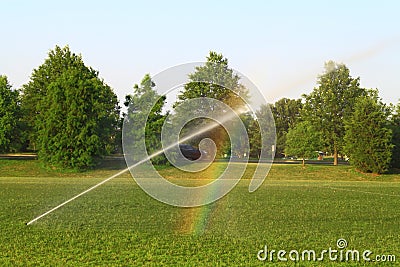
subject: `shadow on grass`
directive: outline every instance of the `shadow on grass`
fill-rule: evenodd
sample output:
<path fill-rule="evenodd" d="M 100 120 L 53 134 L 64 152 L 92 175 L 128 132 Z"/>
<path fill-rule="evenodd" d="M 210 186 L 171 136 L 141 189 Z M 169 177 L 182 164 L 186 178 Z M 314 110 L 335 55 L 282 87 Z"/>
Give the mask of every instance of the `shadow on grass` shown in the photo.
<path fill-rule="evenodd" d="M 72 173 L 76 172 L 79 173 L 96 170 L 105 171 L 115 171 L 127 168 L 126 167 L 126 164 L 123 156 L 108 156 L 100 160 L 97 166 L 91 168 L 80 170 L 69 169 L 59 168 L 48 166 L 39 161 L 36 154 L 30 153 L 32 154 L 0 154 L 0 165 L 4 166 L 8 165 L 12 166 L 12 169 L 16 169 L 21 168 L 25 170 L 31 169 L 40 170 L 44 172 L 61 173 Z"/>
<path fill-rule="evenodd" d="M 394 168 L 390 169 L 387 173 L 388 174 L 400 174 L 400 169 L 398 168 Z"/>
<path fill-rule="evenodd" d="M 125 169 L 127 166 L 124 157 L 120 156 L 113 156 L 111 157 L 107 157 L 101 160 L 99 164 L 93 169 L 102 170 L 118 170 Z"/>

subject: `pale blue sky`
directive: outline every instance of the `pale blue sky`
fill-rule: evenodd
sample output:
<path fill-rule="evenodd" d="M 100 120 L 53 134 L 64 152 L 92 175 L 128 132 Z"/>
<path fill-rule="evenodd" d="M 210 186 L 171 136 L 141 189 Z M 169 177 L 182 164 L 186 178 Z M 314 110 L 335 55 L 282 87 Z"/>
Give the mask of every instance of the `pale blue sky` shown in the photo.
<path fill-rule="evenodd" d="M 400 1 L 394 1 L 170 1 L 39 1 L 3 0 L 0 4 L 0 20 L 2 40 L 0 46 L 0 74 L 7 75 L 14 88 L 18 88 L 29 80 L 32 70 L 42 64 L 50 49 L 68 44 L 74 52 L 81 53 L 86 64 L 100 71 L 100 76 L 112 87 L 121 100 L 126 93 L 131 93 L 133 84 L 139 82 L 146 72 L 152 75 L 177 64 L 204 60 L 210 49 L 219 52 L 229 59 L 230 66 L 244 74 L 257 85 L 269 102 L 285 97 L 298 98 L 304 93 L 309 93 L 315 85 L 316 78 L 323 70 L 323 62 L 330 59 L 347 64 L 353 76 L 360 76 L 362 86 L 378 88 L 385 102 L 397 103 L 400 97 L 400 15 Z"/>

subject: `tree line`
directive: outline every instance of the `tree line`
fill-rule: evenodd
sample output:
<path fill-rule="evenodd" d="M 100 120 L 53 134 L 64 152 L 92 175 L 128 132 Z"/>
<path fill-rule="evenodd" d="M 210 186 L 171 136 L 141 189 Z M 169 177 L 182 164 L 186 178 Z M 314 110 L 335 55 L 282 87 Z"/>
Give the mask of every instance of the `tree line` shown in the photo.
<path fill-rule="evenodd" d="M 5 75 L 0 76 L 0 153 L 37 150 L 39 159 L 47 165 L 62 168 L 83 169 L 93 167 L 106 155 L 121 150 L 121 130 L 124 119 L 132 123 L 147 119 L 146 129 L 134 129 L 129 135 L 138 138 L 145 138 L 146 146 L 150 153 L 161 148 L 160 138 L 162 125 L 173 127 L 174 121 L 166 122 L 169 112 L 162 111 L 166 103 L 166 98 L 157 94 L 150 75 L 146 74 L 140 84 L 134 86 L 132 94 L 126 95 L 124 103 L 128 110 L 128 114 L 122 114 L 117 97 L 111 88 L 100 77 L 97 71 L 85 65 L 81 56 L 71 52 L 68 46 L 63 48 L 56 46 L 48 55 L 43 64 L 33 70 L 29 82 L 23 85 L 20 89 L 14 90 Z M 249 153 L 251 157 L 258 158 L 265 145 L 261 139 L 261 133 L 268 130 L 262 120 L 268 120 L 268 108 L 272 111 L 276 129 L 276 157 L 295 156 L 304 159 L 314 157 L 319 150 L 332 154 L 336 166 L 340 157 L 348 157 L 355 167 L 364 172 L 384 173 L 390 168 L 400 168 L 400 103 L 396 106 L 383 103 L 376 89 L 360 88 L 360 78 L 352 77 L 346 65 L 328 61 L 325 65 L 325 72 L 318 76 L 317 86 L 308 94 L 303 95 L 301 99 L 281 99 L 273 104 L 262 106 L 254 114 L 246 113 L 240 116 L 247 130 L 251 151 L 240 151 L 240 145 L 231 150 L 226 131 L 221 127 L 217 127 L 196 137 L 190 141 L 195 146 L 204 138 L 209 137 L 215 141 L 219 157 L 229 153 Z M 240 77 L 228 66 L 228 60 L 218 53 L 210 52 L 205 65 L 197 68 L 189 76 L 189 80 L 180 93 L 174 107 L 177 121 L 189 113 L 196 113 L 196 110 L 213 109 L 209 106 L 200 106 L 186 110 L 178 110 L 178 104 L 190 99 L 205 97 L 214 98 L 234 108 L 241 108 L 249 96 L 249 91 L 240 82 Z M 202 127 L 208 123 L 207 118 L 190 121 L 181 132 L 182 136 L 194 128 Z M 152 160 L 159 164 L 167 164 L 165 158 L 161 156 Z M 156 103 L 149 114 L 144 114 L 148 103 Z M 197 82 L 200 78 L 209 82 Z"/>

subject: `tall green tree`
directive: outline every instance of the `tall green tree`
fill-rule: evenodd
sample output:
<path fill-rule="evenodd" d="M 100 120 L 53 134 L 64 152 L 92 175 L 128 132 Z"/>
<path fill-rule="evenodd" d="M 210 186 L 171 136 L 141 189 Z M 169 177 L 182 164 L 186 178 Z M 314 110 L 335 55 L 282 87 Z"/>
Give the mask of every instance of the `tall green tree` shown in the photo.
<path fill-rule="evenodd" d="M 190 99 L 204 97 L 212 98 L 223 102 L 233 108 L 241 108 L 244 104 L 243 99 L 248 99 L 248 89 L 243 86 L 240 82 L 240 77 L 235 73 L 233 69 L 229 68 L 228 59 L 223 57 L 223 55 L 212 51 L 211 50 L 204 66 L 200 66 L 196 68 L 194 73 L 189 74 L 189 78 L 190 82 L 185 85 L 183 90 L 178 96 L 178 102 Z M 208 109 L 212 109 L 212 106 L 199 107 L 199 108 Z"/>
<path fill-rule="evenodd" d="M 304 95 L 305 103 L 302 114 L 302 118 L 312 123 L 314 127 L 323 133 L 323 137 L 326 143 L 326 146 L 334 156 L 334 165 L 338 165 L 338 155 L 342 152 L 344 142 L 343 140 L 345 132 L 344 125 L 344 120 L 348 118 L 353 112 L 356 100 L 358 97 L 366 94 L 366 90 L 360 87 L 359 78 L 351 78 L 349 69 L 343 64 L 338 64 L 332 61 L 328 61 L 325 65 L 325 72 L 318 79 L 318 86 L 308 95 Z"/>
<path fill-rule="evenodd" d="M 15 90 L 12 90 L 12 86 L 10 85 L 6 76 L 0 74 L 0 152 L 13 152 L 17 151 L 21 149 L 23 143 L 23 139 L 21 119 L 20 102 L 19 95 L 19 91 Z"/>
<path fill-rule="evenodd" d="M 253 119 L 252 119 L 249 124 L 247 130 L 249 136 L 250 152 L 249 152 L 250 157 L 255 158 L 260 158 L 262 146 L 262 142 L 261 131 L 260 126 L 257 120 Z"/>
<path fill-rule="evenodd" d="M 68 46 L 62 48 L 57 45 L 54 49 L 49 51 L 48 56 L 42 64 L 32 72 L 29 82 L 22 86 L 22 101 L 21 105 L 23 112 L 24 120 L 27 126 L 28 139 L 31 147 L 33 150 L 37 150 L 38 132 L 36 125 L 39 119 L 39 115 L 43 110 L 42 101 L 47 95 L 50 84 L 57 81 L 61 75 L 70 68 L 76 66 L 83 64 L 81 56 L 75 54 L 71 52 Z"/>
<path fill-rule="evenodd" d="M 246 129 L 248 136 L 249 145 L 250 147 L 249 156 L 253 158 L 259 158 L 260 156 L 262 146 L 261 145 L 261 133 L 259 125 L 257 120 L 256 120 L 251 112 L 246 112 L 248 113 L 241 114 L 240 117 Z M 242 144 L 241 148 L 238 148 L 243 152 L 244 150 L 244 144 Z"/>
<path fill-rule="evenodd" d="M 286 148 L 285 152 L 286 154 L 296 156 L 302 158 L 302 163 L 304 167 L 305 164 L 305 159 L 308 158 L 315 157 L 323 144 L 322 139 L 321 133 L 308 121 L 304 121 L 297 124 L 294 128 L 290 128 L 287 134 Z"/>
<path fill-rule="evenodd" d="M 275 146 L 276 140 L 275 141 L 276 132 L 271 131 L 275 131 L 275 127 L 273 115 L 270 111 L 273 105 L 269 104 L 263 104 L 255 113 L 257 119 L 255 127 L 259 126 L 259 135 L 256 129 L 256 135 L 254 135 L 254 138 L 259 138 L 256 136 L 260 135 L 264 137 L 260 142 L 260 153 L 262 149 L 264 155 L 268 158 L 277 151 Z M 250 138 L 253 139 L 253 135 L 250 131 Z M 270 146 L 273 145 L 273 147 Z"/>
<path fill-rule="evenodd" d="M 125 133 L 128 140 L 135 140 L 132 143 L 132 151 L 135 151 L 140 141 L 145 140 L 146 148 L 149 155 L 162 148 L 161 141 L 161 131 L 168 113 L 163 114 L 163 108 L 166 102 L 166 97 L 158 94 L 154 88 L 155 84 L 152 80 L 150 75 L 146 74 L 141 81 L 140 85 L 136 84 L 134 86 L 134 93 L 126 96 L 124 105 L 128 108 L 128 112 L 124 119 L 124 123 L 129 123 L 131 131 Z M 154 164 L 164 164 L 166 161 L 165 157 L 162 155 L 151 159 Z M 141 158 L 137 158 L 137 155 L 132 155 L 135 161 L 143 160 Z M 150 113 L 146 112 L 151 109 Z M 153 103 L 155 103 L 152 108 Z"/>
<path fill-rule="evenodd" d="M 293 128 L 300 119 L 300 116 L 302 108 L 302 104 L 301 99 L 293 99 L 283 98 L 271 105 L 271 110 L 273 114 L 275 122 L 276 130 L 276 139 L 277 137 L 276 146 L 276 153 L 278 156 L 285 154 L 286 142 L 286 136 L 290 128 Z"/>
<path fill-rule="evenodd" d="M 112 89 L 99 78 L 98 72 L 85 65 L 81 57 L 71 52 L 68 47 L 61 48 L 57 46 L 54 50 L 49 52 L 49 56 L 39 68 L 34 70 L 30 82 L 23 87 L 24 91 L 23 104 L 24 112 L 30 112 L 25 119 L 30 126 L 32 132 L 31 137 L 39 150 L 38 157 L 45 163 L 53 166 L 65 168 L 82 169 L 94 166 L 99 158 L 111 152 L 119 115 L 118 100 Z"/>
<path fill-rule="evenodd" d="M 354 112 L 345 122 L 346 134 L 344 138 L 345 142 L 345 152 L 349 157 L 352 164 L 358 169 L 364 172 L 383 173 L 388 170 L 391 160 L 393 145 L 391 144 L 392 138 L 392 132 L 388 126 L 388 118 L 390 114 L 390 109 L 378 99 L 377 92 L 368 96 L 364 96 L 359 98 L 356 103 Z"/>
<path fill-rule="evenodd" d="M 391 123 L 391 127 L 393 134 L 392 141 L 393 146 L 394 144 L 392 159 L 391 166 L 394 168 L 400 168 L 400 102 L 396 107 L 395 113 L 393 114 Z"/>
<path fill-rule="evenodd" d="M 248 89 L 240 83 L 240 77 L 235 73 L 233 69 L 229 68 L 228 60 L 221 54 L 211 51 L 206 62 L 203 66 L 196 67 L 195 71 L 189 75 L 189 81 L 178 96 L 178 102 L 173 106 L 175 107 L 186 100 L 191 99 L 211 98 L 219 101 L 229 106 L 234 110 L 242 110 L 245 106 L 245 101 L 248 97 Z M 222 126 L 213 129 L 192 139 L 190 143 L 196 145 L 202 138 L 211 138 L 216 143 L 217 149 L 220 155 L 229 152 L 225 150 L 231 146 L 227 145 L 228 135 Z M 216 107 L 212 105 L 206 100 L 203 105 L 200 100 L 195 106 L 184 108 L 175 108 L 176 118 L 182 119 L 189 114 L 195 116 L 205 111 L 211 113 L 215 112 Z M 184 135 L 196 128 L 200 128 L 209 123 L 210 119 L 195 119 L 186 124 L 181 133 Z"/>

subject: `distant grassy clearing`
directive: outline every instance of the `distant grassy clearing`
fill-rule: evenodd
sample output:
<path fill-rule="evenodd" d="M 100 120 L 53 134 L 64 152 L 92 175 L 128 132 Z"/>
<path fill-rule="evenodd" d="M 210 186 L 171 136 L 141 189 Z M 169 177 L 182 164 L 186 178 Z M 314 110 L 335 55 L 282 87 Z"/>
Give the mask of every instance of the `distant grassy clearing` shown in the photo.
<path fill-rule="evenodd" d="M 245 266 L 264 265 L 255 258 L 257 253 L 266 243 L 273 249 L 324 249 L 335 247 L 337 238 L 345 238 L 353 249 L 372 249 L 375 253 L 391 253 L 400 256 L 400 196 L 399 175 L 385 175 L 377 177 L 357 173 L 347 166 L 308 166 L 304 169 L 298 165 L 274 165 L 268 177 L 259 190 L 250 194 L 247 189 L 254 165 L 250 164 L 243 180 L 229 194 L 219 201 L 204 207 L 188 209 L 172 207 L 153 200 L 139 188 L 129 174 L 124 174 L 60 209 L 27 228 L 24 223 L 116 172 L 109 168 L 83 173 L 61 174 L 39 170 L 33 161 L 12 161 L 0 175 L 0 265 L 104 265 L 193 265 L 207 266 L 226 265 Z M 163 175 L 174 177 L 174 170 L 167 168 L 160 171 Z M 204 178 L 192 176 L 187 183 Z M 315 263 L 300 263 L 314 267 Z M 222 168 L 221 162 L 213 167 Z M 0 162 L 0 170 L 4 170 L 4 165 Z M 20 174 L 12 177 L 12 171 Z M 36 173 L 41 173 L 41 177 L 34 177 Z"/>

